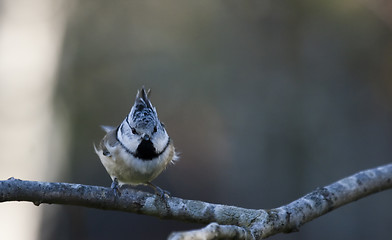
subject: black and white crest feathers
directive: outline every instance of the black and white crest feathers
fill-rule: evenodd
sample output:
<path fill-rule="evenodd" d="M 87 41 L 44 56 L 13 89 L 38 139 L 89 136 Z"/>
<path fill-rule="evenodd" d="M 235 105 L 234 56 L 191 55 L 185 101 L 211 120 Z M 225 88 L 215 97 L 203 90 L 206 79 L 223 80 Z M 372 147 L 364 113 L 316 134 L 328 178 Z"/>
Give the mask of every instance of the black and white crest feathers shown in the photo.
<path fill-rule="evenodd" d="M 149 108 L 153 108 L 151 103 L 148 97 L 149 97 L 151 90 L 152 89 L 148 89 L 147 92 L 145 90 L 144 85 L 141 90 L 138 90 L 135 101 L 135 105 L 144 105 L 144 106 Z"/>
<path fill-rule="evenodd" d="M 155 109 L 152 105 L 148 97 L 150 93 L 150 89 L 146 92 L 144 88 L 144 86 L 137 94 L 136 96 L 135 103 L 131 112 L 131 118 L 137 128 L 143 128 L 152 127 L 156 125 L 158 120 L 157 114 Z"/>

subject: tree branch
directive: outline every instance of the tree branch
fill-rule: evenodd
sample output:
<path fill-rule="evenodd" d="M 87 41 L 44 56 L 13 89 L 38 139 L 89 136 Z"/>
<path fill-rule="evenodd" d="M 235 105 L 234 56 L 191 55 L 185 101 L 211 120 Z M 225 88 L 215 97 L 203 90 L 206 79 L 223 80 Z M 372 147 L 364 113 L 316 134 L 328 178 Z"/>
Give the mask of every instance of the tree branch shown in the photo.
<path fill-rule="evenodd" d="M 248 209 L 193 200 L 187 200 L 174 197 L 163 199 L 155 195 L 131 189 L 123 189 L 121 196 L 115 197 L 112 189 L 103 187 L 77 184 L 24 181 L 12 178 L 0 182 L 0 202 L 11 201 L 29 201 L 38 206 L 42 203 L 75 205 L 101 209 L 123 211 L 191 222 L 200 223 L 213 223 L 202 229 L 183 233 L 175 233 L 171 235 L 171 239 L 186 239 L 182 236 L 209 236 L 213 238 L 234 236 L 241 239 L 261 239 L 282 232 L 288 232 L 297 231 L 301 225 L 341 206 L 369 195 L 392 187 L 392 164 L 363 171 L 316 190 L 293 202 L 278 208 L 266 210 Z"/>

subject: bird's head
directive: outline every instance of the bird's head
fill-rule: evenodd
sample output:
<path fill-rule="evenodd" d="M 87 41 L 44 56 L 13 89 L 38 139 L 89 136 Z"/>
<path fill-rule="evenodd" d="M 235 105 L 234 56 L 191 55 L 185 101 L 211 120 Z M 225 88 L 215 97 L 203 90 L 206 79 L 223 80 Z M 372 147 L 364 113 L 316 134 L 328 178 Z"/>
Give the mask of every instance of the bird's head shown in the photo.
<path fill-rule="evenodd" d="M 128 129 L 126 132 L 127 137 L 135 144 L 132 144 L 136 154 L 141 156 L 141 158 L 152 158 L 161 151 L 165 148 L 169 141 L 169 137 L 166 131 L 164 125 L 160 121 L 157 114 L 156 110 L 149 99 L 150 90 L 145 91 L 144 87 L 140 90 L 139 90 L 136 96 L 135 102 L 132 108 L 125 121 Z"/>

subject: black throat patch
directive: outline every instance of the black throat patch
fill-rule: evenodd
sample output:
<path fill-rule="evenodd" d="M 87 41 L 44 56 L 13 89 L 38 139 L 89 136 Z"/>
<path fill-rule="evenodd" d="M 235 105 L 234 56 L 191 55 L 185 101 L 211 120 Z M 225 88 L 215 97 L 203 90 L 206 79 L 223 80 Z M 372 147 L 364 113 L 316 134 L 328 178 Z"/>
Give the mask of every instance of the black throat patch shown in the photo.
<path fill-rule="evenodd" d="M 123 134 L 121 130 L 120 129 L 121 124 L 117 129 L 116 132 L 116 138 L 117 142 L 126 152 L 139 159 L 145 161 L 149 161 L 154 159 L 164 153 L 169 146 L 171 142 L 170 138 L 168 138 L 168 140 L 165 146 L 162 151 L 158 152 L 156 152 L 156 150 L 153 144 L 150 140 L 142 140 L 135 152 L 132 151 L 124 145 L 122 141 L 119 140 L 118 135 L 118 133 Z"/>
<path fill-rule="evenodd" d="M 153 145 L 153 143 L 149 140 L 142 140 L 142 141 L 139 145 L 134 155 L 134 156 L 143 160 L 151 160 L 159 156 L 160 154 L 156 152 L 156 150 Z"/>

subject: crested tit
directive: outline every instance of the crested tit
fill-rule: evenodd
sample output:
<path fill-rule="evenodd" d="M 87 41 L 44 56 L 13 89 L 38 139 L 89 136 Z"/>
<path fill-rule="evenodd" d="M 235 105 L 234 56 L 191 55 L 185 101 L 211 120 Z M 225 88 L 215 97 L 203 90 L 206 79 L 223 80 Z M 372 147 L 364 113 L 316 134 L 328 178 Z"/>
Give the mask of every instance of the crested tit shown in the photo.
<path fill-rule="evenodd" d="M 173 163 L 178 159 L 173 143 L 168 134 L 163 124 L 159 119 L 155 107 L 153 107 L 149 99 L 150 89 L 146 92 L 144 87 L 139 91 L 138 89 L 135 102 L 130 112 L 118 127 L 102 126 L 106 134 L 97 148 L 94 144 L 96 154 L 98 155 L 103 165 L 113 181 L 112 186 L 116 194 L 120 193 L 118 187 L 124 184 L 137 185 L 148 185 L 154 188 L 155 192 L 160 194 L 163 198 L 168 193 L 157 186 L 151 183 L 167 166 L 170 162 Z"/>

